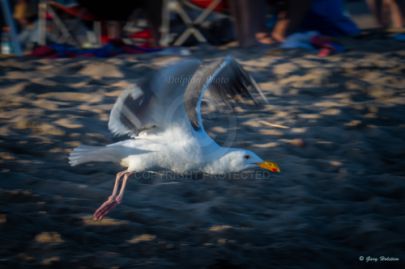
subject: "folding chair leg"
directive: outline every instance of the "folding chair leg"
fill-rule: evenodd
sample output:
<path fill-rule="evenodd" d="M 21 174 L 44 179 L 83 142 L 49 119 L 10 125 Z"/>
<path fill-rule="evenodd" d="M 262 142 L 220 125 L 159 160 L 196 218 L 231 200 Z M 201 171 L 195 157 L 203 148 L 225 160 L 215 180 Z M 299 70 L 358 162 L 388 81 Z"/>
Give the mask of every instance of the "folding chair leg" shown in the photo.
<path fill-rule="evenodd" d="M 47 9 L 48 5 L 47 0 L 40 0 L 38 10 L 39 24 L 38 22 L 39 32 L 39 44 L 42 45 L 46 45 L 46 34 L 47 24 L 46 26 L 47 21 L 46 17 Z"/>
<path fill-rule="evenodd" d="M 207 42 L 206 38 L 203 35 L 200 30 L 195 27 L 195 25 L 201 25 L 204 21 L 215 9 L 221 2 L 223 0 L 213 0 L 203 12 L 193 21 L 190 17 L 185 11 L 180 2 L 180 0 L 164 0 L 162 15 L 161 37 L 160 44 L 163 46 L 167 46 L 170 41 L 170 16 L 171 12 L 177 13 L 187 28 L 184 32 L 177 37 L 174 43 L 175 47 L 176 46 L 182 45 L 190 36 L 194 36 L 199 42 Z"/>
<path fill-rule="evenodd" d="M 59 17 L 55 12 L 52 7 L 48 6 L 48 11 L 52 17 L 56 26 L 59 28 L 62 34 L 64 39 L 60 41 L 62 42 L 66 40 L 70 40 L 73 43 L 77 45 L 80 45 L 71 34 L 67 28 Z"/>
<path fill-rule="evenodd" d="M 222 0 L 213 0 L 203 12 L 195 19 L 194 23 L 197 24 L 201 24 L 209 15 L 209 14 L 213 12 L 216 7 L 220 4 Z"/>
<path fill-rule="evenodd" d="M 194 35 L 198 41 L 202 43 L 206 43 L 207 41 L 206 39 L 196 28 L 192 27 L 188 29 L 179 36 L 174 43 L 175 46 L 177 46 L 181 45 L 186 41 L 189 36 Z"/>
<path fill-rule="evenodd" d="M 188 28 L 187 30 L 178 37 L 174 43 L 175 46 L 181 45 L 186 41 L 189 36 L 194 35 L 199 42 L 207 42 L 206 38 L 204 37 L 198 29 L 194 27 L 194 23 L 188 15 L 180 5 L 178 4 L 175 11 L 179 14 L 180 17 Z"/>
<path fill-rule="evenodd" d="M 164 0 L 163 4 L 162 13 L 162 22 L 160 31 L 161 33 L 161 38 L 159 42 L 162 47 L 168 46 L 170 41 L 170 0 Z"/>

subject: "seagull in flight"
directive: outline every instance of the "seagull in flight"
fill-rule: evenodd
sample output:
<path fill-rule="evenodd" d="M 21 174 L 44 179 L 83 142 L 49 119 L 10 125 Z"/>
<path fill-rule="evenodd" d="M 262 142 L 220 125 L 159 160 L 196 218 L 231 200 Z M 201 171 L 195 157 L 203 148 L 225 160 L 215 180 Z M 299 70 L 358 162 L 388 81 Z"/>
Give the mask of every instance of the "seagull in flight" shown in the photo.
<path fill-rule="evenodd" d="M 94 220 L 101 220 L 117 205 L 121 203 L 128 178 L 135 172 L 150 171 L 157 169 L 168 169 L 178 174 L 195 171 L 211 174 L 224 174 L 241 171 L 245 169 L 257 167 L 277 173 L 281 170 L 275 162 L 265 161 L 252 151 L 240 148 L 221 147 L 205 132 L 201 112 L 204 95 L 209 91 L 209 101 L 217 107 L 221 104 L 231 106 L 244 100 L 250 100 L 256 105 L 267 101 L 264 95 L 250 75 L 230 55 L 209 64 L 203 64 L 197 59 L 185 59 L 161 69 L 131 88 L 124 91 L 119 97 L 111 110 L 108 125 L 111 132 L 116 135 L 128 135 L 132 138 L 104 146 L 90 146 L 82 145 L 74 149 L 69 156 L 69 163 L 73 166 L 89 162 L 112 162 L 120 164 L 126 169 L 117 173 L 112 193 L 108 198 L 95 212 L 93 216 Z"/>

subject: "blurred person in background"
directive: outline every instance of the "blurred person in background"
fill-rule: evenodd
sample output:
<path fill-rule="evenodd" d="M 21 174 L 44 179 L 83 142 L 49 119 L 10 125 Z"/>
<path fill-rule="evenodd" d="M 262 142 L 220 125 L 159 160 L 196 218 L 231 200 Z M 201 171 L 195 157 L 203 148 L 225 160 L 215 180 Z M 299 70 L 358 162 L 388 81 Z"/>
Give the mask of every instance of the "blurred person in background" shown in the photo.
<path fill-rule="evenodd" d="M 271 44 L 284 41 L 285 37 L 295 31 L 305 17 L 306 14 L 310 6 L 311 0 L 293 1 L 295 0 L 259 0 L 255 1 L 243 0 L 233 0 L 229 2 L 232 15 L 235 21 L 236 36 L 239 42 L 240 46 L 245 47 L 251 46 L 259 43 L 264 44 Z M 275 14 L 275 19 L 274 26 L 270 34 L 266 27 L 266 16 L 269 11 Z"/>
<path fill-rule="evenodd" d="M 348 35 L 353 36 L 359 34 L 359 30 L 355 24 L 349 17 L 345 15 L 343 0 L 304 0 L 300 1 L 288 0 L 259 0 L 255 1 L 241 0 L 234 0 L 229 2 L 232 15 L 235 21 L 236 36 L 239 42 L 240 46 L 245 47 L 251 46 L 259 43 L 264 44 L 282 43 L 286 37 L 296 32 L 316 31 L 323 35 L 336 36 Z M 266 16 L 269 11 L 273 14 L 272 20 L 267 20 Z M 268 26 L 272 27 L 269 32 Z"/>
<path fill-rule="evenodd" d="M 405 4 L 405 0 L 366 0 L 367 3 L 370 9 L 376 18 L 380 26 L 384 28 L 390 28 L 388 27 L 397 28 L 403 28 L 404 24 Z"/>

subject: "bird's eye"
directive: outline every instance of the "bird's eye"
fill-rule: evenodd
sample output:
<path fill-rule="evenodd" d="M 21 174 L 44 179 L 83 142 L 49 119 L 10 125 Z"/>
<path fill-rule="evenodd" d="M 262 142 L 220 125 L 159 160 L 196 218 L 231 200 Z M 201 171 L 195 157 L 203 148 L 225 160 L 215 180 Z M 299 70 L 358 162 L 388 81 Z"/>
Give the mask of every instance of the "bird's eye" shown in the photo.
<path fill-rule="evenodd" d="M 250 155 L 244 155 L 244 159 L 250 159 Z"/>

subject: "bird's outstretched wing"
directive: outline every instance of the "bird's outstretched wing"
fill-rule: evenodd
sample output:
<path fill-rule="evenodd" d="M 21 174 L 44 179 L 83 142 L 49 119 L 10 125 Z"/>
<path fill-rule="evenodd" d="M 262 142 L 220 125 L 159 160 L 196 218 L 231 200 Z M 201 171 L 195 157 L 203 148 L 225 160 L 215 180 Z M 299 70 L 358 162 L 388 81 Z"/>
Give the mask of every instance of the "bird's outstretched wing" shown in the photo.
<path fill-rule="evenodd" d="M 194 129 L 203 129 L 201 113 L 201 104 L 205 93 L 209 90 L 210 96 L 210 100 L 220 104 L 221 102 L 231 107 L 233 101 L 239 101 L 243 99 L 252 100 L 254 104 L 267 103 L 267 99 L 263 93 L 258 87 L 253 78 L 243 69 L 241 65 L 230 56 L 225 57 L 225 58 L 205 66 L 201 66 L 194 74 L 186 88 L 184 96 L 185 104 L 185 108 L 188 116 Z"/>
<path fill-rule="evenodd" d="M 226 57 L 209 65 L 201 65 L 201 61 L 193 59 L 184 60 L 164 68 L 158 71 L 138 85 L 125 91 L 117 100 L 110 114 L 109 129 L 115 134 L 136 136 L 141 132 L 147 130 L 162 131 L 171 126 L 178 124 L 185 126 L 191 126 L 196 130 L 204 130 L 201 115 L 201 104 L 206 91 L 210 90 L 210 100 L 219 103 L 230 104 L 234 100 L 243 99 L 252 100 L 256 104 L 262 102 L 267 102 L 265 97 L 251 76 L 231 57 Z"/>
<path fill-rule="evenodd" d="M 146 120 L 147 116 L 144 115 L 145 107 L 148 103 L 151 97 L 151 92 L 144 92 L 138 85 L 133 85 L 132 87 L 125 90 L 119 97 L 115 103 L 112 110 L 111 109 L 110 116 L 108 126 L 111 132 L 118 135 L 131 134 L 137 134 L 143 130 L 149 129 Z"/>
<path fill-rule="evenodd" d="M 124 91 L 115 103 L 111 111 L 108 125 L 111 132 L 117 135 L 127 135 L 136 136 L 141 132 L 147 130 L 162 131 L 171 124 L 182 121 L 189 120 L 184 109 L 184 101 L 183 97 L 185 89 L 188 84 L 191 77 L 200 65 L 200 60 L 191 59 L 189 60 L 184 60 L 168 66 L 154 73 L 140 83 Z"/>

